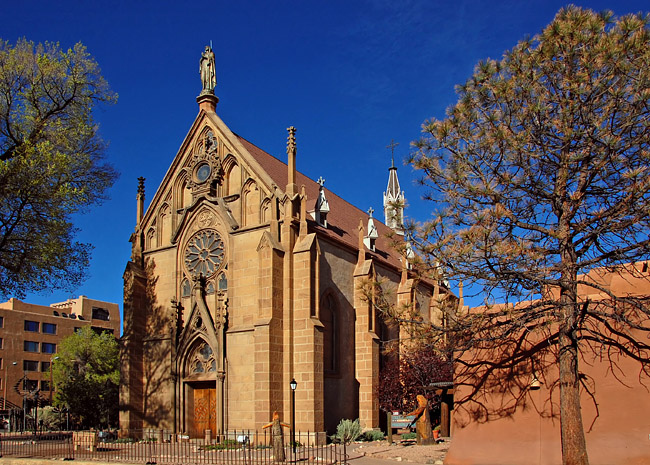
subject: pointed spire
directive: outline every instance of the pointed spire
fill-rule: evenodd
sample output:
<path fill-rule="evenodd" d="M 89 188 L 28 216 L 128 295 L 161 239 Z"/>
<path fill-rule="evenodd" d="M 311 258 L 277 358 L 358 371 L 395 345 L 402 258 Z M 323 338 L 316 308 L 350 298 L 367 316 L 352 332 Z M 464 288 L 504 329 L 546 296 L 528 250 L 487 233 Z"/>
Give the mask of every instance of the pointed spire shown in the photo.
<path fill-rule="evenodd" d="M 367 231 L 368 231 L 366 236 L 364 239 L 364 243 L 368 249 L 375 252 L 375 242 L 379 235 L 376 227 L 374 223 L 374 220 L 372 215 L 374 211 L 372 207 L 368 209 L 369 219 L 368 217 Z"/>
<path fill-rule="evenodd" d="M 315 210 L 315 219 L 322 227 L 327 227 L 327 215 L 330 210 L 329 204 L 325 196 L 324 186 L 325 180 L 320 176 L 317 182 L 319 185 L 319 193 L 318 197 L 316 201 Z"/>
<path fill-rule="evenodd" d="M 385 217 L 385 223 L 399 235 L 404 235 L 404 214 L 405 196 L 403 191 L 401 191 L 396 168 L 394 162 L 394 150 L 399 144 L 391 140 L 391 144 L 386 147 L 391 149 L 391 166 L 389 169 L 389 176 L 387 189 L 383 196 L 383 202 Z"/>
<path fill-rule="evenodd" d="M 303 238 L 308 234 L 307 221 L 306 217 L 307 215 L 306 207 L 307 201 L 307 197 L 305 185 L 303 183 L 300 190 L 300 222 L 299 237 Z"/>
<path fill-rule="evenodd" d="M 145 189 L 145 177 L 139 177 L 138 180 L 137 197 L 136 195 L 137 205 L 137 216 L 136 227 L 139 227 L 143 217 L 144 211 Z"/>
<path fill-rule="evenodd" d="M 289 195 L 298 194 L 298 189 L 296 183 L 296 155 L 297 151 L 296 144 L 296 128 L 292 126 L 286 129 L 289 134 L 287 140 L 288 169 L 288 182 L 286 188 L 286 193 Z"/>
<path fill-rule="evenodd" d="M 358 246 L 359 250 L 358 255 L 358 263 L 361 264 L 365 259 L 365 254 L 364 243 L 365 241 L 364 236 L 365 232 L 363 224 L 363 219 L 360 219 L 358 228 L 359 234 L 359 241 Z"/>
<path fill-rule="evenodd" d="M 406 241 L 405 255 L 406 265 L 407 269 L 411 270 L 413 266 L 412 262 L 415 256 L 412 245 L 411 241 Z"/>

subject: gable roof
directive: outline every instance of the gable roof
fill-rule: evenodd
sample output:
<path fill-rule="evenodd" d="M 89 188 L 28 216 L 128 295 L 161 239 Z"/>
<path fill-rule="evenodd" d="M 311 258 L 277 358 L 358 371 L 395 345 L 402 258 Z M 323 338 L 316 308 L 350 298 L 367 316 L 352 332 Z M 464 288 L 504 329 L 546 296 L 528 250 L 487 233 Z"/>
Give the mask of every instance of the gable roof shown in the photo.
<path fill-rule="evenodd" d="M 326 196 L 331 209 L 327 217 L 328 228 L 322 227 L 308 215 L 308 225 L 310 230 L 325 238 L 344 244 L 354 251 L 358 253 L 358 233 L 359 219 L 363 221 L 364 229 L 367 229 L 369 215 L 335 194 L 330 189 L 326 189 Z M 235 135 L 253 158 L 258 162 L 281 190 L 286 186 L 288 179 L 288 168 L 286 163 L 269 154 L 239 135 Z M 376 251 L 372 252 L 366 249 L 366 253 L 394 268 L 401 270 L 401 263 L 399 254 L 393 249 L 387 236 L 392 230 L 376 218 L 372 217 L 380 235 L 375 244 Z M 307 197 L 307 211 L 313 210 L 319 191 L 320 185 L 302 173 L 297 172 L 296 183 L 299 187 L 304 184 Z"/>

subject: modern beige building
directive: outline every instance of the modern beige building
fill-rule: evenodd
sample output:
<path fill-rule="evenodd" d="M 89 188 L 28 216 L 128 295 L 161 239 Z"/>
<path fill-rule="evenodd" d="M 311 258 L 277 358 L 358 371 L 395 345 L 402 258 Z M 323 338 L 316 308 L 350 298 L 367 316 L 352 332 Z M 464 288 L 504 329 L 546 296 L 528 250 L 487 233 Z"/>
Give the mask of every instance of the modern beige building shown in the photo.
<path fill-rule="evenodd" d="M 415 280 L 409 275 L 407 261 L 392 247 L 387 235 L 392 232 L 402 241 L 402 206 L 394 204 L 387 210 L 394 227 L 390 228 L 325 188 L 323 180 L 313 181 L 297 171 L 298 164 L 311 162 L 297 156 L 296 128 L 289 128 L 286 164 L 232 131 L 218 116 L 213 84 L 206 80 L 198 101 L 198 114 L 145 212 L 144 203 L 144 178 L 139 182 L 135 231 L 131 237 L 132 255 L 124 274 L 124 326 L 120 424 L 122 429 L 158 428 L 201 437 L 208 428 L 213 435 L 232 430 L 257 429 L 269 422 L 275 409 L 288 424 L 291 416 L 291 381 L 295 379 L 295 425 L 299 431 L 332 432 L 342 418 L 359 418 L 365 428 L 379 427 L 380 417 L 377 396 L 382 343 L 399 337 L 399 330 L 385 326 L 360 288 L 366 280 L 383 280 L 386 300 L 415 306 L 425 320 L 437 317 L 433 296 L 449 293 L 444 287 Z M 389 171 L 388 192 L 383 194 L 387 202 L 403 199 L 394 165 Z M 358 181 L 351 172 L 350 182 Z"/>
<path fill-rule="evenodd" d="M 51 364 L 55 359 L 58 345 L 63 338 L 72 334 L 81 327 L 88 326 L 99 332 L 107 331 L 119 338 L 120 324 L 119 304 L 90 299 L 82 295 L 78 298 L 45 306 L 26 303 L 14 298 L 0 304 L 0 386 L 2 394 L 0 410 L 23 409 L 23 396 L 28 392 L 40 389 L 40 397 L 44 403 L 49 403 L 52 395 L 51 382 Z"/>

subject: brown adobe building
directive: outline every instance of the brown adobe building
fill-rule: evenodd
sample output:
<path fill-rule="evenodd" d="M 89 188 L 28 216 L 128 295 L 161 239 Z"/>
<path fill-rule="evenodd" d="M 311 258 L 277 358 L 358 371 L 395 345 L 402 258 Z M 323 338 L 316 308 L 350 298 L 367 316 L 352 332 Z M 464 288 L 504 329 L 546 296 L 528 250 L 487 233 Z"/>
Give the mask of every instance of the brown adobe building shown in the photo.
<path fill-rule="evenodd" d="M 39 389 L 41 398 L 45 403 L 49 403 L 52 395 L 51 382 L 51 365 L 55 359 L 58 345 L 62 339 L 72 334 L 81 327 L 90 326 L 96 331 L 101 332 L 107 331 L 119 338 L 120 324 L 119 304 L 105 302 L 88 298 L 82 295 L 78 298 L 45 306 L 26 303 L 14 298 L 0 304 L 0 387 L 2 394 L 0 406 L 6 418 L 10 409 L 23 410 L 23 395 L 27 392 Z"/>
<path fill-rule="evenodd" d="M 403 199 L 394 165 L 390 170 L 385 202 L 391 229 L 323 187 L 324 181 L 315 182 L 297 171 L 296 128 L 289 128 L 286 164 L 233 132 L 216 114 L 217 99 L 208 69 L 203 75 L 203 90 L 197 99 L 199 112 L 145 213 L 144 204 L 144 181 L 141 177 L 137 198 L 137 221 L 132 240 L 132 255 L 124 274 L 124 314 L 120 424 L 122 430 L 160 429 L 202 437 L 207 429 L 215 436 L 231 430 L 256 429 L 269 422 L 276 409 L 284 422 L 290 423 L 291 380 L 297 381 L 295 427 L 300 431 L 332 432 L 342 418 L 360 418 L 363 428 L 378 428 L 380 419 L 377 395 L 382 342 L 399 337 L 398 330 L 386 327 L 359 288 L 365 280 L 380 278 L 391 292 L 392 302 L 415 304 L 426 321 L 438 317 L 433 295 L 449 293 L 446 288 L 409 278 L 406 262 L 389 244 L 388 233 L 402 234 L 403 209 L 389 206 L 395 200 Z M 209 63 L 211 51 L 207 46 L 201 64 Z"/>
<path fill-rule="evenodd" d="M 475 385 L 462 374 L 462 367 L 458 366 L 456 370 L 454 398 L 456 402 L 452 421 L 452 442 L 444 463 L 448 465 L 557 465 L 562 464 L 559 407 L 558 367 L 554 357 L 548 356 L 534 370 L 521 373 L 524 390 L 515 389 L 512 382 L 497 385 L 486 382 L 472 397 L 473 402 L 466 402 Z M 581 342 L 579 366 L 582 379 L 594 394 L 593 399 L 585 389 L 581 389 L 581 408 L 590 465 L 650 465 L 650 378 L 639 362 L 624 354 L 628 335 L 647 344 L 648 333 L 640 330 L 618 332 L 621 339 L 617 341 L 616 331 L 611 331 L 610 347 L 585 340 Z M 606 292 L 622 297 L 650 298 L 650 261 L 620 266 L 616 271 L 597 269 L 584 276 L 583 280 L 594 285 L 578 285 L 580 300 L 594 306 L 610 298 Z M 462 356 L 469 363 L 492 359 L 484 353 L 474 352 Z M 648 360 L 648 355 L 646 350 L 637 355 Z M 613 320 L 610 328 L 621 329 Z M 477 414 L 476 405 L 480 405 L 483 414 Z M 512 400 L 516 396 L 522 396 L 517 404 Z M 591 328 L 596 332 L 608 333 L 597 328 Z"/>

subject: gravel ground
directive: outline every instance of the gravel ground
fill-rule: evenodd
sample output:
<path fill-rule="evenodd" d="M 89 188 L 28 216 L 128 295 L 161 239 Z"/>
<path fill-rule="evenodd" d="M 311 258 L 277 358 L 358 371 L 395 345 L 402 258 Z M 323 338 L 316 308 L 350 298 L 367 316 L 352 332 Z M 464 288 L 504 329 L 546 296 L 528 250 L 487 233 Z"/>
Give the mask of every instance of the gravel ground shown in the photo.
<path fill-rule="evenodd" d="M 355 457 L 362 457 L 392 460 L 398 462 L 404 462 L 422 464 L 431 464 L 438 465 L 442 464 L 450 444 L 450 440 L 442 440 L 438 444 L 432 445 L 420 446 L 416 445 L 414 441 L 406 441 L 390 444 L 386 441 L 364 442 L 352 444 L 349 454 L 351 459 Z"/>

